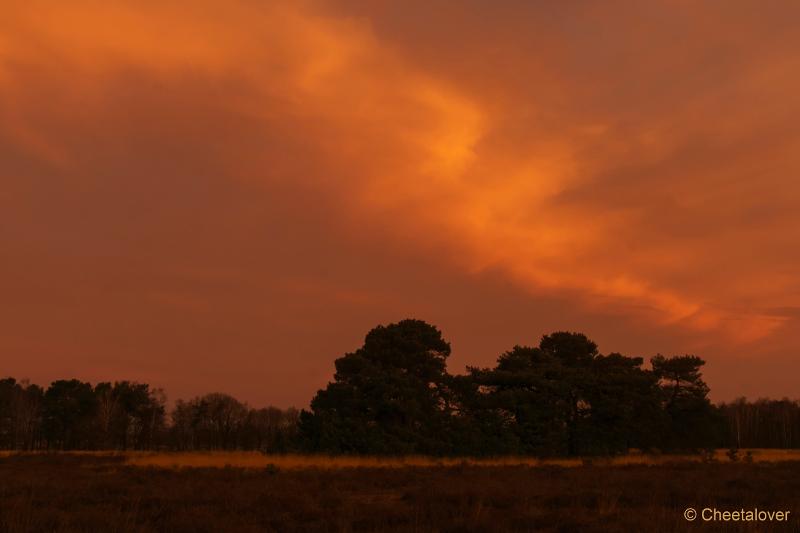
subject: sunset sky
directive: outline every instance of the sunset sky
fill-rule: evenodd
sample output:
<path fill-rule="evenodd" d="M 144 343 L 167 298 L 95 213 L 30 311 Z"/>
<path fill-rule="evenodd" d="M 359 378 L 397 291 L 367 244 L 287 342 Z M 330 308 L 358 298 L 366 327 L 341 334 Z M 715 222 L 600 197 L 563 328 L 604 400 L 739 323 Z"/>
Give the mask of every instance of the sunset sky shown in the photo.
<path fill-rule="evenodd" d="M 466 365 L 487 366 L 514 344 L 536 344 L 541 334 L 563 329 L 585 332 L 605 351 L 643 356 L 692 353 L 705 358 L 712 399 L 799 396 L 800 342 L 800 2 L 715 1 L 543 2 L 527 0 L 395 1 L 30 1 L 4 4 L 0 18 L 0 377 L 8 375 L 44 384 L 57 378 L 141 380 L 166 389 L 170 400 L 213 391 L 227 392 L 254 405 L 306 406 L 314 392 L 332 378 L 334 359 L 358 347 L 369 328 L 410 316 L 440 326 L 453 348 L 448 370 L 460 374 Z"/>

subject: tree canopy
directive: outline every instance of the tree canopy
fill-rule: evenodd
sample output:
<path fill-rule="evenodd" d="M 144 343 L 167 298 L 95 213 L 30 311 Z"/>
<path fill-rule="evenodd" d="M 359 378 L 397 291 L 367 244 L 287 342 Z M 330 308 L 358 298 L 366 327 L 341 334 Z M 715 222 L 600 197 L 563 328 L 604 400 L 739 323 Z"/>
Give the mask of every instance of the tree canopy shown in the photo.
<path fill-rule="evenodd" d="M 419 320 L 405 320 L 398 323 L 376 327 L 367 334 L 362 347 L 336 360 L 334 381 L 318 393 L 311 402 L 311 411 L 302 413 L 300 428 L 309 448 L 337 452 L 398 454 L 411 453 L 434 453 L 442 451 L 442 435 L 450 415 L 450 377 L 446 371 L 446 360 L 450 353 L 450 347 L 437 328 Z"/>
<path fill-rule="evenodd" d="M 537 346 L 517 346 L 499 356 L 494 368 L 468 368 L 467 376 L 448 375 L 445 362 L 451 350 L 438 329 L 420 320 L 406 320 L 370 330 L 361 348 L 336 360 L 334 380 L 313 398 L 310 410 L 301 414 L 300 434 L 308 449 L 340 453 L 402 454 L 407 453 L 580 455 L 624 453 L 630 449 L 681 448 L 697 449 L 713 444 L 715 415 L 699 372 L 700 359 L 683 356 L 671 358 L 654 357 L 651 369 L 643 368 L 644 358 L 600 353 L 596 344 L 583 334 L 563 331 L 543 336 Z M 712 430 L 699 430 L 700 424 Z"/>

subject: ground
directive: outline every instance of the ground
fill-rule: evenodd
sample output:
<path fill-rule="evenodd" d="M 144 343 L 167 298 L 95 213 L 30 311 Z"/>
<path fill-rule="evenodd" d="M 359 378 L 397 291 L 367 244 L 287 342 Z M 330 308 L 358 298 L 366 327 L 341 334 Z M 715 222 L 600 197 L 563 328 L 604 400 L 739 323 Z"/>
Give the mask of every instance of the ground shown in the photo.
<path fill-rule="evenodd" d="M 800 531 L 800 461 L 745 462 L 719 458 L 713 461 L 626 460 L 544 464 L 534 461 L 505 460 L 482 463 L 417 458 L 406 461 L 306 459 L 295 457 L 273 458 L 251 454 L 129 454 L 7 454 L 0 457 L 0 532 L 42 531 L 121 532 L 177 531 L 239 532 L 258 531 L 572 531 L 580 532 L 693 531 Z M 687 522 L 683 513 L 689 506 L 697 509 L 791 511 L 788 522 Z M 178 468 L 166 464 L 196 464 Z"/>

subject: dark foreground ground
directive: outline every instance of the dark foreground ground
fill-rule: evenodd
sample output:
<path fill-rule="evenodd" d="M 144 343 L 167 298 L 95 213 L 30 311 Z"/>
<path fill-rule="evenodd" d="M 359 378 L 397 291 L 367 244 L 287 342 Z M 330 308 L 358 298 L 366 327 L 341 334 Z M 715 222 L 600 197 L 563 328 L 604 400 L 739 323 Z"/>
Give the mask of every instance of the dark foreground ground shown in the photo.
<path fill-rule="evenodd" d="M 175 531 L 239 532 L 260 531 L 532 531 L 618 532 L 659 531 L 800 531 L 800 462 L 761 464 L 725 463 L 646 466 L 518 467 L 482 467 L 478 466 L 311 470 L 294 470 L 223 468 L 162 469 L 125 466 L 121 457 L 42 455 L 0 457 L 0 530 L 5 532 L 54 531 L 120 532 Z M 791 510 L 789 522 L 773 523 L 687 522 L 683 516 L 686 507 L 694 508 Z"/>

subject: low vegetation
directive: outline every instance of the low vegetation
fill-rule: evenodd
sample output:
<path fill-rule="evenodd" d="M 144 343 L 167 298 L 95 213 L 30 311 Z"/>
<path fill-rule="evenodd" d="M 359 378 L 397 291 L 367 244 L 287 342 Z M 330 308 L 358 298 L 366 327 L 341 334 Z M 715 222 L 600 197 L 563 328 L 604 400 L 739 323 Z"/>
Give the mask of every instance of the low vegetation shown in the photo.
<path fill-rule="evenodd" d="M 687 531 L 683 510 L 688 507 L 714 507 L 725 510 L 748 508 L 800 511 L 800 461 L 763 462 L 730 461 L 721 450 L 713 460 L 690 462 L 674 460 L 653 465 L 586 462 L 529 465 L 518 463 L 458 461 L 434 458 L 406 458 L 394 462 L 386 458 L 317 458 L 317 463 L 291 464 L 291 456 L 261 457 L 263 462 L 217 468 L 202 466 L 210 458 L 238 465 L 244 457 L 253 459 L 260 454 L 178 454 L 173 457 L 183 468 L 136 466 L 168 460 L 172 454 L 66 453 L 7 454 L 0 458 L 0 532 L 115 532 L 188 531 L 196 532 L 305 531 L 544 531 L 573 532 Z M 692 524 L 706 531 L 789 531 L 798 524 L 795 516 L 789 524 L 717 523 Z M 187 468 L 187 460 L 194 456 L 197 463 Z"/>

